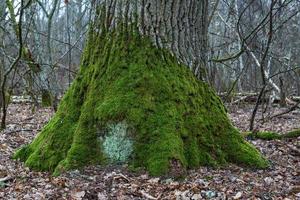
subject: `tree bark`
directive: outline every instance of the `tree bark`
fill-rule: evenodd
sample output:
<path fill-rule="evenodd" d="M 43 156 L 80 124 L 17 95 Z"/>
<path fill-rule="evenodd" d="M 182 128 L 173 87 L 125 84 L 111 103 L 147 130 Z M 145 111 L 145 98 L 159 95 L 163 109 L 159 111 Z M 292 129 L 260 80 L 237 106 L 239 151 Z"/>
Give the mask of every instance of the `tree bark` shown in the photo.
<path fill-rule="evenodd" d="M 169 49 L 181 62 L 188 66 L 198 78 L 206 79 L 206 71 L 205 67 L 207 62 L 208 42 L 208 0 L 199 1 L 195 0 L 140 0 L 136 1 L 124 0 L 114 0 L 108 1 L 102 0 L 98 0 L 98 4 L 103 13 L 99 16 L 103 19 L 97 19 L 107 22 L 100 26 L 100 31 L 105 31 L 110 30 L 118 26 L 120 19 L 124 21 L 123 25 L 125 30 L 129 29 L 128 25 L 135 23 L 138 29 L 141 33 L 150 37 L 157 47 Z"/>

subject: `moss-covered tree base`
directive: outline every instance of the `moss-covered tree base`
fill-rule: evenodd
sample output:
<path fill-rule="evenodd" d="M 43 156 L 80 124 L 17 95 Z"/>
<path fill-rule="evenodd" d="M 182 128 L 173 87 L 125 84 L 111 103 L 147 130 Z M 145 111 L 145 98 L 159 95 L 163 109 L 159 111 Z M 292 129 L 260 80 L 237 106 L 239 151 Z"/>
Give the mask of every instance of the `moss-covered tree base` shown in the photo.
<path fill-rule="evenodd" d="M 231 124 L 221 101 L 216 95 L 205 83 L 198 81 L 186 67 L 181 65 L 166 50 L 155 48 L 150 40 L 137 36 L 110 34 L 107 38 L 105 35 L 90 34 L 90 39 L 87 45 L 79 74 L 61 102 L 58 110 L 53 118 L 32 143 L 18 151 L 15 156 L 25 162 L 27 166 L 39 170 L 48 170 L 57 172 L 93 164 L 103 165 L 111 162 L 116 163 L 128 162 L 132 167 L 144 167 L 153 175 L 167 174 L 176 168 L 183 170 L 190 168 L 195 168 L 201 165 L 220 165 L 230 162 L 255 167 L 266 167 L 267 163 L 257 150 L 243 139 L 237 130 Z"/>

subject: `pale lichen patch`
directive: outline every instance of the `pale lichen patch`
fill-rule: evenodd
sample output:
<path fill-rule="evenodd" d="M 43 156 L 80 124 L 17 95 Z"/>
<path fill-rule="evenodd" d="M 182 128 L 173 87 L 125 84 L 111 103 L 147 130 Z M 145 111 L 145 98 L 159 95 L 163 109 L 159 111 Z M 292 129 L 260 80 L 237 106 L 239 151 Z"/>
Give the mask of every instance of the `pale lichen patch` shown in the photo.
<path fill-rule="evenodd" d="M 104 132 L 104 137 L 102 136 L 98 138 L 102 144 L 104 153 L 110 160 L 113 163 L 123 163 L 127 161 L 130 157 L 133 151 L 133 142 L 131 138 L 130 137 L 130 130 L 126 122 L 122 120 L 122 122 L 115 123 L 108 125 L 107 129 Z"/>

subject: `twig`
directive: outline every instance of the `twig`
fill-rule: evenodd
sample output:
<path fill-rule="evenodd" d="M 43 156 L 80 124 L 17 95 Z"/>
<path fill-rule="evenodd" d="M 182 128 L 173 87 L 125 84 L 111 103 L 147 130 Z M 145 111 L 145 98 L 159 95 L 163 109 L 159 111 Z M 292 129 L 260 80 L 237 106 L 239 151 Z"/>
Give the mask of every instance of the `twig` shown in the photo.
<path fill-rule="evenodd" d="M 128 182 L 130 182 L 130 179 L 125 176 L 126 175 L 121 174 L 117 174 L 112 178 L 114 179 L 118 179 L 122 178 L 126 180 Z"/>
<path fill-rule="evenodd" d="M 148 199 L 155 200 L 159 199 L 148 194 L 142 190 L 140 192 L 142 195 L 143 196 Z"/>
<path fill-rule="evenodd" d="M 0 182 L 6 182 L 12 180 L 13 178 L 9 176 L 7 176 L 3 178 L 0 178 Z"/>
<path fill-rule="evenodd" d="M 248 98 L 252 96 L 245 96 L 243 97 L 242 97 L 232 102 L 231 104 L 237 104 L 242 101 L 243 101 Z"/>
<path fill-rule="evenodd" d="M 300 102 L 298 102 L 293 106 L 291 107 L 287 110 L 280 113 L 274 115 L 268 118 L 268 120 L 270 120 L 277 117 L 281 116 L 290 112 L 294 111 L 295 109 L 300 108 L 299 106 L 300 104 Z"/>
<path fill-rule="evenodd" d="M 296 156 L 299 156 L 300 154 L 300 150 L 296 148 L 291 145 L 285 145 L 290 149 L 291 153 L 292 154 Z"/>

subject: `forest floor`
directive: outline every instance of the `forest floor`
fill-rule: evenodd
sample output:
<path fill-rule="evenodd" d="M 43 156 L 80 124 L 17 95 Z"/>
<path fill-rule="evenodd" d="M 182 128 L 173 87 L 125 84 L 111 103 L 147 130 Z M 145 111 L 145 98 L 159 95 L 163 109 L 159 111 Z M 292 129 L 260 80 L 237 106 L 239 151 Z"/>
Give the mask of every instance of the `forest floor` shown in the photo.
<path fill-rule="evenodd" d="M 213 199 L 300 199 L 300 157 L 299 153 L 300 137 L 286 140 L 274 140 L 270 141 L 256 140 L 251 141 L 270 161 L 271 165 L 269 169 L 263 170 L 254 170 L 232 165 L 216 169 L 205 167 L 195 170 L 190 170 L 186 178 L 178 181 L 168 178 L 157 178 L 148 176 L 147 173 L 135 173 L 127 171 L 125 166 L 111 168 L 89 167 L 81 171 L 72 171 L 57 177 L 53 177 L 48 173 L 31 171 L 20 162 L 10 159 L 17 148 L 31 141 L 53 114 L 52 109 L 39 109 L 35 112 L 31 113 L 31 106 L 27 104 L 12 104 L 9 108 L 7 129 L 0 133 L 0 199 L 116 199 Z M 286 132 L 300 126 L 300 111 L 298 110 L 275 119 L 259 126 L 259 130 L 268 130 Z M 250 105 L 243 108 L 229 108 L 230 115 L 235 125 L 242 130 L 247 130 L 251 109 Z M 273 109 L 278 113 L 283 109 Z"/>

